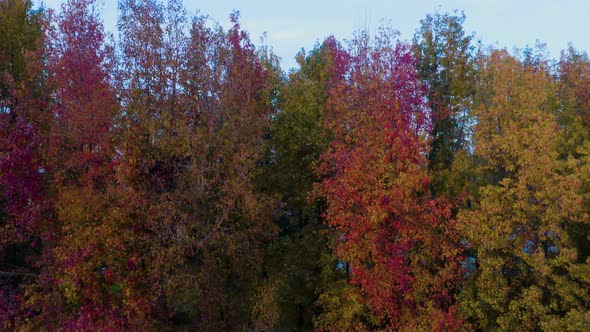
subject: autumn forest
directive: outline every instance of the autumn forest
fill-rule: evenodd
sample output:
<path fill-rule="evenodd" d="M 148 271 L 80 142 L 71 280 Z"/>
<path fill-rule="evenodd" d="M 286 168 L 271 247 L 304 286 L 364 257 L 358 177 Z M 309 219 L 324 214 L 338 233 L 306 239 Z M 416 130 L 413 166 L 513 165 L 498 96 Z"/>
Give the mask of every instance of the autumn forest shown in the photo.
<path fill-rule="evenodd" d="M 299 67 L 285 73 L 271 47 L 253 40 L 240 25 L 239 12 L 231 13 L 232 27 L 225 28 L 204 14 L 186 12 L 181 0 L 119 0 L 117 38 L 105 32 L 98 0 L 71 0 L 55 11 L 24 0 L 2 0 L 0 8 L 0 331 L 590 331 L 590 58 L 572 46 L 553 59 L 542 44 L 510 50 L 485 45 L 462 27 L 466 17 L 460 12 L 426 14 L 410 41 L 385 24 L 373 34 L 360 29 L 348 41 L 322 35 L 314 48 L 295 55 Z"/>

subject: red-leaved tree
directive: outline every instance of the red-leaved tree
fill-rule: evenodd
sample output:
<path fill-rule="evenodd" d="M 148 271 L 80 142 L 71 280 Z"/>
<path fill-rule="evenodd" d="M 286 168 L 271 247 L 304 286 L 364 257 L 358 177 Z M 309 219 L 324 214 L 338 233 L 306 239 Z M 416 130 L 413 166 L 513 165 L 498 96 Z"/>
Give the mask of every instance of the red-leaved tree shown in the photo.
<path fill-rule="evenodd" d="M 449 330 L 460 326 L 452 296 L 460 277 L 460 246 L 451 216 L 453 205 L 443 199 L 434 200 L 430 197 L 428 186 L 430 180 L 427 173 L 428 136 L 430 128 L 430 116 L 425 97 L 425 90 L 417 78 L 414 59 L 407 44 L 396 41 L 397 33 L 384 28 L 373 41 L 366 33 L 360 33 L 350 44 L 348 50 L 335 44 L 334 73 L 328 97 L 326 124 L 335 135 L 329 151 L 323 155 L 321 170 L 326 176 L 322 182 L 320 192 L 325 196 L 327 203 L 326 220 L 341 237 L 334 249 L 341 260 L 349 264 L 352 283 L 358 285 L 361 297 L 380 317 L 379 325 L 396 329 Z"/>
<path fill-rule="evenodd" d="M 51 113 L 50 134 L 44 146 L 47 163 L 46 171 L 51 178 L 52 200 L 57 228 L 48 261 L 41 278 L 42 293 L 30 300 L 39 308 L 44 326 L 55 326 L 69 331 L 131 328 L 142 321 L 136 317 L 138 309 L 133 307 L 133 292 L 120 292 L 123 287 L 133 288 L 125 265 L 130 256 L 125 237 L 129 233 L 122 221 L 119 211 L 123 201 L 114 177 L 115 151 L 112 132 L 119 106 L 109 74 L 112 70 L 112 48 L 105 43 L 105 38 L 96 0 L 71 0 L 64 4 L 48 30 L 47 60 L 50 85 L 53 89 L 49 109 Z"/>
<path fill-rule="evenodd" d="M 44 11 L 34 10 L 30 1 L 24 0 L 0 1 L 0 330 L 13 330 L 22 324 L 33 312 L 26 304 L 26 294 L 37 278 L 40 258 L 44 247 L 52 233 L 51 217 L 48 213 L 48 203 L 41 148 L 46 130 L 47 101 L 44 68 L 44 43 L 43 28 L 46 23 Z"/>

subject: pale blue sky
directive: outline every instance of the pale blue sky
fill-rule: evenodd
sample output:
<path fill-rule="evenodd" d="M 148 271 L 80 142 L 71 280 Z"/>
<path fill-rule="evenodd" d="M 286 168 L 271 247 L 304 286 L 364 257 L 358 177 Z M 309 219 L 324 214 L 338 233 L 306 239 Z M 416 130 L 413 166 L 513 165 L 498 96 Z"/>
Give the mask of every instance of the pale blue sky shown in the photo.
<path fill-rule="evenodd" d="M 551 56 L 558 57 L 560 50 L 565 49 L 570 41 L 579 50 L 590 51 L 590 0 L 451 0 L 447 1 L 425 0 L 369 0 L 365 1 L 355 0 L 324 1 L 316 0 L 280 1 L 263 0 L 241 1 L 234 0 L 194 1 L 185 0 L 185 5 L 190 14 L 198 9 L 201 13 L 209 15 L 224 26 L 229 26 L 229 13 L 235 9 L 240 11 L 242 26 L 249 32 L 252 39 L 257 43 L 262 33 L 267 32 L 267 42 L 282 59 L 282 68 L 287 69 L 295 66 L 294 56 L 302 48 L 311 49 L 316 41 L 320 41 L 332 34 L 341 39 L 350 38 L 355 30 L 368 27 L 373 32 L 381 20 L 385 19 L 401 32 L 404 39 L 411 39 L 422 18 L 438 9 L 442 12 L 458 9 L 466 13 L 465 31 L 474 32 L 486 43 L 508 48 L 534 46 L 536 40 L 547 43 Z M 107 30 L 113 32 L 116 28 L 117 0 L 103 0 L 105 26 Z M 45 0 L 46 6 L 57 9 L 64 0 Z"/>

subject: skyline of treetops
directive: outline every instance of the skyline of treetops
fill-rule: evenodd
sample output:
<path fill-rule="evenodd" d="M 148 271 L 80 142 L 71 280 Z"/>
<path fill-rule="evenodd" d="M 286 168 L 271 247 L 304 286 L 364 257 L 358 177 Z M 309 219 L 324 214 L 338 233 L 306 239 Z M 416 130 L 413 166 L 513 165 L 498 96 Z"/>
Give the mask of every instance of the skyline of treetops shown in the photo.
<path fill-rule="evenodd" d="M 357 30 L 348 41 L 323 35 L 312 49 L 294 54 L 298 67 L 285 72 L 271 46 L 255 43 L 241 25 L 239 11 L 230 13 L 231 27 L 225 27 L 204 14 L 189 14 L 181 0 L 119 0 L 116 39 L 105 32 L 99 0 L 70 0 L 54 11 L 25 0 L 0 1 L 0 331 L 493 331 L 590 331 L 590 60 L 587 53 L 571 46 L 552 59 L 544 44 L 508 50 L 484 44 L 464 28 L 466 16 L 460 11 L 425 14 L 411 40 L 404 40 L 394 26 L 382 25 L 373 32 Z"/>

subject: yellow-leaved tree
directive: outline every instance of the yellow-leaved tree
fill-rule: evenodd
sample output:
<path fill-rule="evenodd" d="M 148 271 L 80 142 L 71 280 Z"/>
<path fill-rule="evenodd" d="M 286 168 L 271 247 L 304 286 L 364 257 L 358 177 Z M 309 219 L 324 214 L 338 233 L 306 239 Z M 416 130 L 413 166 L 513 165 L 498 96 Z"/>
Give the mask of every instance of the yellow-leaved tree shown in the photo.
<path fill-rule="evenodd" d="M 582 198 L 579 193 L 580 181 L 577 160 L 559 158 L 558 147 L 559 128 L 551 107 L 555 86 L 543 63 L 528 66 L 503 50 L 494 50 L 481 61 L 478 91 L 478 105 L 475 110 L 477 121 L 474 134 L 476 158 L 480 159 L 479 174 L 486 179 L 487 185 L 481 187 L 473 208 L 460 212 L 459 227 L 467 242 L 475 251 L 467 270 L 472 279 L 459 296 L 463 312 L 476 328 L 486 330 L 585 330 L 590 329 L 587 310 L 588 278 L 588 264 L 580 261 L 567 230 L 577 224 L 587 222 L 587 216 L 582 213 Z"/>

